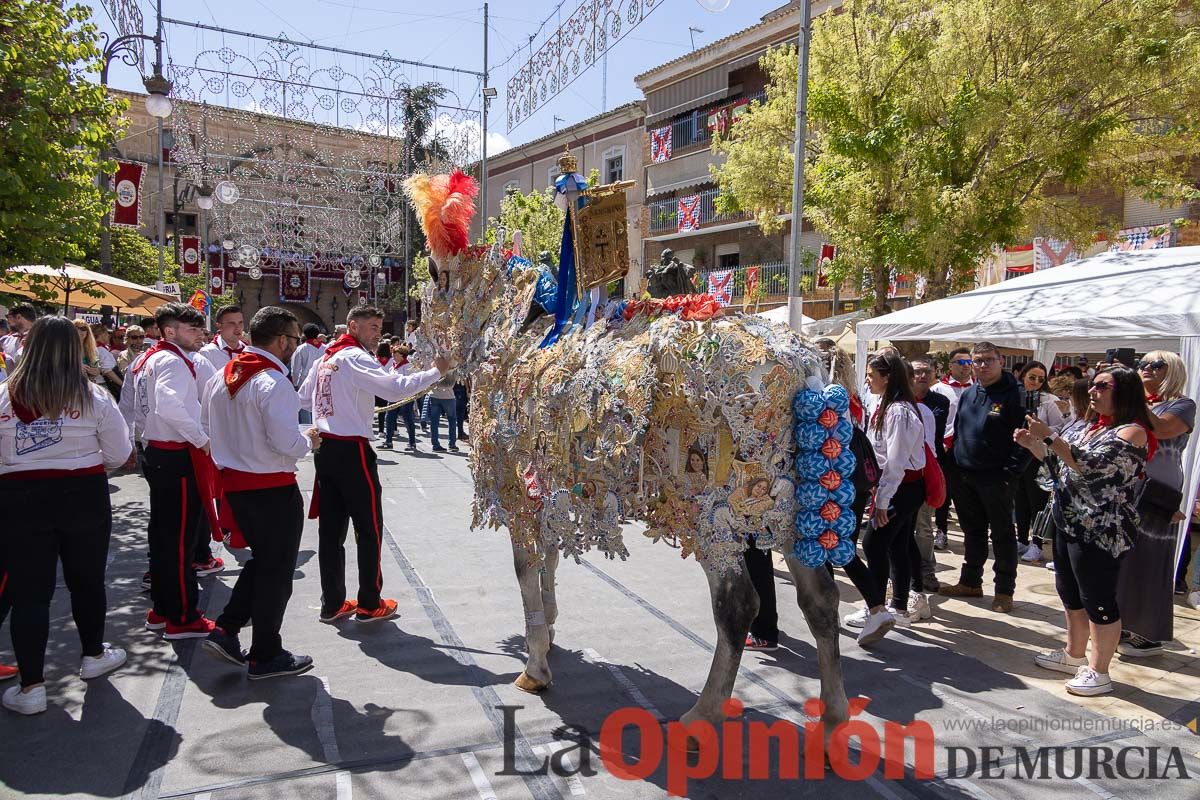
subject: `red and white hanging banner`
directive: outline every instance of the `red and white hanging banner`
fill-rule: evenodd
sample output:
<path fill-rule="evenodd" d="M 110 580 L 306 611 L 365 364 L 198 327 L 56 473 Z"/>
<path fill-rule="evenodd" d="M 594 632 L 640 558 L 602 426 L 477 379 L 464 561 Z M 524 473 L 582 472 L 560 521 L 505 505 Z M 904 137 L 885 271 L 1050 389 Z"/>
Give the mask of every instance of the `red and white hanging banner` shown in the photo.
<path fill-rule="evenodd" d="M 281 267 L 280 290 L 280 300 L 286 302 L 297 302 L 306 303 L 310 301 L 310 288 L 311 282 L 308 264 L 293 262 L 285 262 Z"/>
<path fill-rule="evenodd" d="M 830 243 L 823 243 L 821 246 L 818 267 L 817 286 L 823 288 L 828 286 L 827 272 L 830 265 L 836 256 L 836 246 Z"/>
<path fill-rule="evenodd" d="M 696 194 L 678 199 L 678 232 L 700 230 L 701 217 L 700 195 Z"/>
<path fill-rule="evenodd" d="M 112 219 L 112 225 L 136 228 L 140 226 L 140 204 L 145 165 L 137 162 L 119 161 L 113 183 L 115 194 Z"/>
<path fill-rule="evenodd" d="M 202 259 L 200 236 L 180 236 L 180 257 L 183 273 L 189 275 L 200 275 Z"/>
<path fill-rule="evenodd" d="M 672 154 L 672 125 L 667 125 L 650 131 L 651 141 L 651 159 L 653 163 L 661 163 L 670 159 Z"/>
<path fill-rule="evenodd" d="M 728 306 L 732 303 L 733 280 L 733 269 L 710 271 L 708 278 L 708 293 L 714 297 L 721 306 Z"/>
<path fill-rule="evenodd" d="M 224 269 L 220 267 L 214 266 L 212 270 L 211 278 L 209 282 L 210 286 L 210 294 L 213 296 L 220 296 L 224 294 L 225 290 L 225 280 Z"/>

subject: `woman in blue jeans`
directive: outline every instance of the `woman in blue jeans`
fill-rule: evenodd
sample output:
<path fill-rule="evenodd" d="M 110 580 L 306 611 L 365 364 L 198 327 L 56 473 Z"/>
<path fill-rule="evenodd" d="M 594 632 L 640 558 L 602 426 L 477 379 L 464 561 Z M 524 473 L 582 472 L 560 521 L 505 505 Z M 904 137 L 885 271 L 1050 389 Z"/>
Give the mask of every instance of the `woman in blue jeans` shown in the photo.
<path fill-rule="evenodd" d="M 431 432 L 432 449 L 436 452 L 445 452 L 446 448 L 441 446 L 439 435 L 439 423 L 442 416 L 446 418 L 449 430 L 449 451 L 458 453 L 457 440 L 457 417 L 456 400 L 454 391 L 455 377 L 454 370 L 445 374 L 438 382 L 434 384 L 429 393 L 429 417 Z"/>

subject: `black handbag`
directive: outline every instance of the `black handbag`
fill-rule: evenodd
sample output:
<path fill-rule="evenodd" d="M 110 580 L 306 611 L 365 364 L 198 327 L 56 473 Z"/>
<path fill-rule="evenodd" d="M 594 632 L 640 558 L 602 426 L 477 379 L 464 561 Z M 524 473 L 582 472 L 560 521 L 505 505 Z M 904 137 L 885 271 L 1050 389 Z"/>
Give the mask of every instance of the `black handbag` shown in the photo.
<path fill-rule="evenodd" d="M 858 425 L 853 425 L 853 432 L 850 448 L 856 460 L 855 468 L 852 479 L 856 492 L 860 494 L 869 493 L 878 483 L 881 471 L 873 447 L 867 434 Z"/>
<path fill-rule="evenodd" d="M 1058 472 L 1054 457 L 1049 457 L 1046 463 L 1046 467 L 1055 484 L 1051 495 L 1031 523 L 1029 532 L 1032 537 L 1047 543 L 1054 538 L 1059 525 L 1058 519 L 1062 512 L 1055 513 L 1058 506 Z"/>
<path fill-rule="evenodd" d="M 1173 517 L 1175 513 L 1181 511 L 1184 497 L 1183 492 L 1161 481 L 1146 476 L 1137 504 L 1140 509 L 1146 509 L 1168 518 Z"/>

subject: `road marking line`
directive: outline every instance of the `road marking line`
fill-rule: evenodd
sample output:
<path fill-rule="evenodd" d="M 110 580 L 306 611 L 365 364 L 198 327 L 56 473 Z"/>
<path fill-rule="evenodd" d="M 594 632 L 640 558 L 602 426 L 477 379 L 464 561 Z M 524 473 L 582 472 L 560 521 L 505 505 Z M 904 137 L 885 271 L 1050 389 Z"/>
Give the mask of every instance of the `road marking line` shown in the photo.
<path fill-rule="evenodd" d="M 587 648 L 582 651 L 587 661 L 604 666 L 613 677 L 636 703 L 654 715 L 659 722 L 667 722 L 666 718 L 649 699 L 629 678 L 619 666 L 610 662 L 593 649 Z"/>
<path fill-rule="evenodd" d="M 572 796 L 585 796 L 586 792 L 579 776 L 576 772 L 579 766 L 575 763 L 572 755 L 564 754 L 561 763 L 566 770 L 573 773 L 564 777 Z M 559 741 L 546 745 L 539 745 L 532 748 L 535 754 L 553 759 L 554 754 L 567 748 L 567 743 Z"/>
<path fill-rule="evenodd" d="M 395 505 L 397 504 L 394 498 L 389 497 L 385 497 L 387 498 L 384 498 L 386 502 L 390 504 Z"/>
<path fill-rule="evenodd" d="M 316 692 L 311 710 L 311 716 L 326 762 L 333 764 L 340 762 L 341 758 L 334 725 L 329 679 L 325 677 L 318 677 L 322 687 Z M 340 771 L 335 774 L 336 800 L 352 800 L 352 789 L 349 772 Z"/>
<path fill-rule="evenodd" d="M 414 478 L 410 474 L 409 479 L 413 484 L 416 488 L 419 493 L 422 497 L 427 499 L 427 495 L 425 491 L 419 482 Z"/>
<path fill-rule="evenodd" d="M 461 755 L 462 760 L 467 768 L 473 783 L 481 800 L 498 800 L 478 760 L 474 754 L 468 752 Z"/>

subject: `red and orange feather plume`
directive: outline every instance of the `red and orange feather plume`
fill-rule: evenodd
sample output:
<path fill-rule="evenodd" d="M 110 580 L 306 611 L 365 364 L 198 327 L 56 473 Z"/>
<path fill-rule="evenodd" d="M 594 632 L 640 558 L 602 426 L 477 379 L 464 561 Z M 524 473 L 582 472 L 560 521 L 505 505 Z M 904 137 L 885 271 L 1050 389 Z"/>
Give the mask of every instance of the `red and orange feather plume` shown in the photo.
<path fill-rule="evenodd" d="M 479 190 L 477 181 L 457 169 L 452 175 L 429 175 L 421 173 L 412 176 L 404 182 L 405 190 L 417 214 L 426 237 L 431 255 L 439 263 L 462 252 L 469 245 L 469 224 L 475 212 L 474 200 Z"/>

